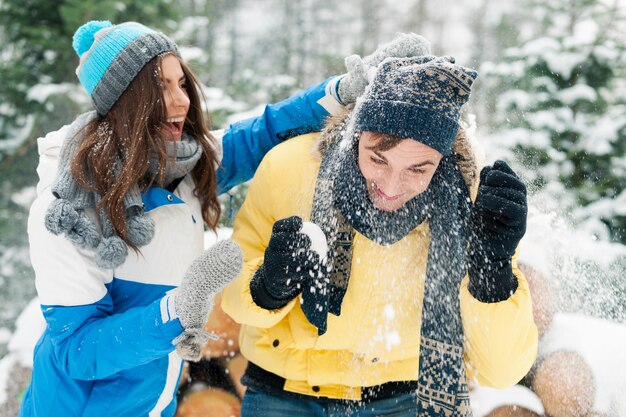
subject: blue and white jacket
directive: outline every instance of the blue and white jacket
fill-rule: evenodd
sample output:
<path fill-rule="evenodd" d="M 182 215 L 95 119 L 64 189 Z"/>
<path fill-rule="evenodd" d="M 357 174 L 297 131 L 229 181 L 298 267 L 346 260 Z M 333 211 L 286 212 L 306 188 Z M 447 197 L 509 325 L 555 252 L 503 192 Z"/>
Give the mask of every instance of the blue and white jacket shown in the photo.
<path fill-rule="evenodd" d="M 53 198 L 51 187 L 55 180 L 60 150 L 68 130 L 68 126 L 39 139 L 38 194 L 31 208 L 28 225 L 31 259 L 36 275 L 36 286 L 47 327 L 35 348 L 32 381 L 24 397 L 19 416 L 75 416 L 173 416 L 176 408 L 176 393 L 183 362 L 175 351 L 171 341 L 184 330 L 168 303 L 167 292 L 179 285 L 186 270 L 203 249 L 204 228 L 199 200 L 193 196 L 194 182 L 188 175 L 173 192 L 155 186 L 142 195 L 147 214 L 156 222 L 155 235 L 151 243 L 141 248 L 141 255 L 130 251 L 126 263 L 112 271 L 96 268 L 93 252 L 78 249 L 64 237 L 50 234 L 44 226 L 44 215 Z M 339 108 L 336 98 L 337 79 L 330 79 L 278 104 L 267 106 L 261 116 L 235 123 L 223 132 L 215 132 L 221 147 L 221 164 L 217 172 L 220 193 L 250 179 L 266 152 L 282 140 L 302 133 L 320 129 L 326 116 Z"/>

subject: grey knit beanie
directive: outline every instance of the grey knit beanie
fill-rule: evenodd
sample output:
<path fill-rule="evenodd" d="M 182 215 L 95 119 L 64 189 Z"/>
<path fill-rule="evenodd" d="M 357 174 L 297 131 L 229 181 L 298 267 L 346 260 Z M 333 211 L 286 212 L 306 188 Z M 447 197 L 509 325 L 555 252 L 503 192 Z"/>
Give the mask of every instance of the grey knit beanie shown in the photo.
<path fill-rule="evenodd" d="M 114 25 L 108 21 L 90 21 L 78 28 L 73 37 L 73 47 L 80 58 L 80 63 L 76 70 L 76 74 L 90 96 L 99 115 L 105 116 L 145 65 L 157 56 L 167 52 L 178 54 L 178 50 L 176 44 L 166 36 L 136 22 L 130 22 Z"/>

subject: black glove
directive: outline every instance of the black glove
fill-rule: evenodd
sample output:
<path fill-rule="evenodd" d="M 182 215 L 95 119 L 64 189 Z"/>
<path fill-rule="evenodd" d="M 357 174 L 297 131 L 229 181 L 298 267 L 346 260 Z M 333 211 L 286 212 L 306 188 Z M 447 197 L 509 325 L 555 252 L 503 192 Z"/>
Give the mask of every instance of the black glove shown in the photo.
<path fill-rule="evenodd" d="M 510 167 L 503 161 L 497 160 L 492 167 L 486 167 L 481 171 L 479 188 L 472 216 L 468 262 L 470 280 L 469 291 L 478 300 L 484 302 L 497 302 L 507 299 L 517 288 L 517 280 L 512 272 L 511 259 L 526 230 L 527 216 L 527 206 L 526 187 Z"/>
<path fill-rule="evenodd" d="M 300 232 L 302 228 L 302 219 L 296 215 L 288 218 L 279 220 L 274 223 L 271 237 L 265 252 L 264 263 L 255 273 L 250 283 L 250 289 L 253 300 L 258 306 L 267 309 L 275 309 L 283 307 L 300 293 L 307 282 L 315 278 L 320 271 L 321 264 L 318 254 L 311 250 L 311 241 L 308 236 Z"/>

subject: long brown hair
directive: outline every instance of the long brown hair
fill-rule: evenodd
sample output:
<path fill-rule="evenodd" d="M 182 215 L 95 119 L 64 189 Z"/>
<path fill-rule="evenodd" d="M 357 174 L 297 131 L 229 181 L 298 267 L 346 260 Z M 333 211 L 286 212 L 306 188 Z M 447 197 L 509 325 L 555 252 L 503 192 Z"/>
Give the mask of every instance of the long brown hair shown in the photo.
<path fill-rule="evenodd" d="M 159 131 L 167 116 L 162 87 L 161 64 L 163 56 L 157 56 L 141 70 L 109 112 L 104 116 L 98 116 L 85 126 L 82 132 L 72 140 L 81 140 L 71 162 L 71 174 L 81 187 L 98 193 L 101 197 L 97 210 L 103 209 L 111 220 L 115 233 L 120 236 L 129 247 L 138 250 L 127 238 L 126 218 L 124 198 L 136 183 L 143 190 L 154 184 L 161 185 L 158 180 L 164 177 L 167 157 L 164 138 L 160 135 Z M 216 228 L 222 211 L 216 195 L 217 182 L 216 171 L 219 162 L 216 151 L 215 139 L 211 134 L 209 117 L 203 112 L 202 105 L 205 100 L 197 78 L 180 57 L 172 53 L 178 59 L 185 75 L 190 104 L 183 130 L 198 140 L 203 154 L 191 172 L 196 183 L 194 194 L 200 200 L 203 220 L 212 229 Z M 157 170 L 151 175 L 147 175 L 151 156 L 155 151 L 158 156 Z"/>

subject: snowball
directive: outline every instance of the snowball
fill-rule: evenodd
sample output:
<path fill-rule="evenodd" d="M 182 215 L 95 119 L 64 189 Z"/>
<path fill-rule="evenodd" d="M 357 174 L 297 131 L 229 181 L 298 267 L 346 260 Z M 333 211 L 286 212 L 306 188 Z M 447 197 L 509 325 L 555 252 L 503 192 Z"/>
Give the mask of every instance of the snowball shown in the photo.
<path fill-rule="evenodd" d="M 326 259 L 328 251 L 328 246 L 326 238 L 322 230 L 315 223 L 309 222 L 303 222 L 301 232 L 309 237 L 311 241 L 311 249 L 317 253 L 320 257 L 320 261 L 324 261 Z"/>

